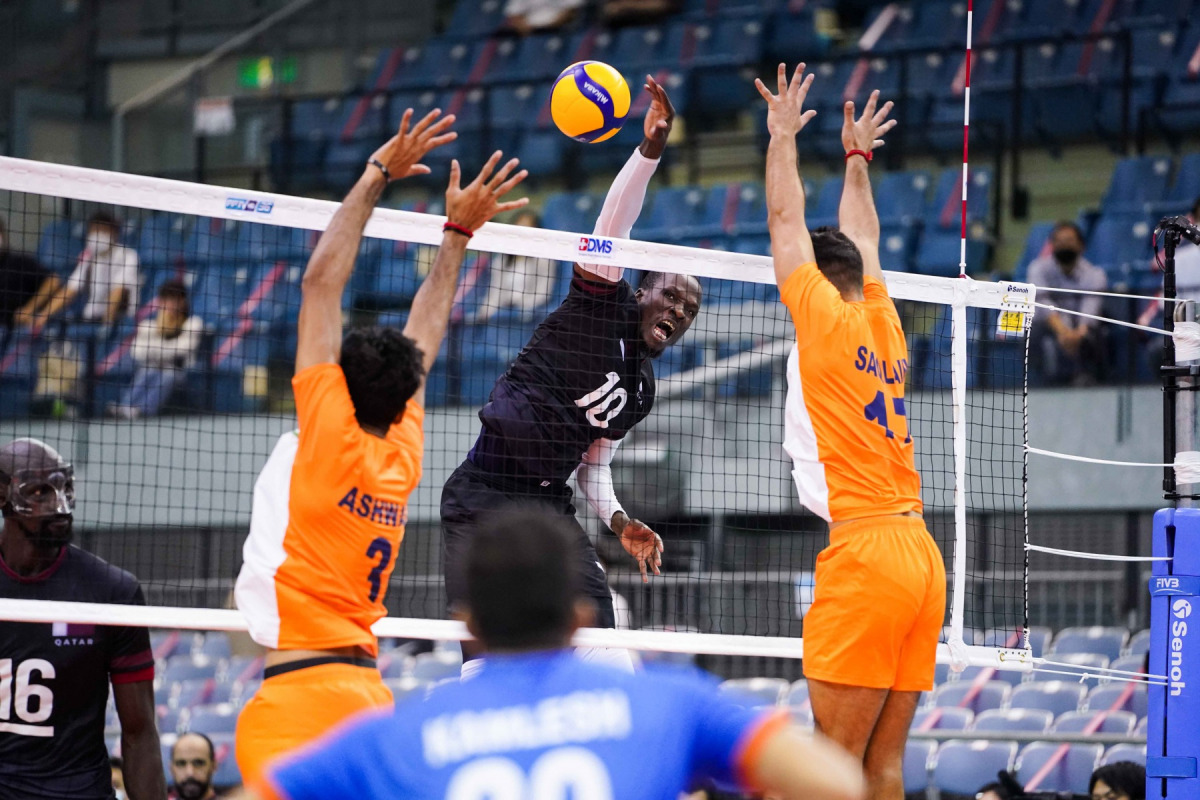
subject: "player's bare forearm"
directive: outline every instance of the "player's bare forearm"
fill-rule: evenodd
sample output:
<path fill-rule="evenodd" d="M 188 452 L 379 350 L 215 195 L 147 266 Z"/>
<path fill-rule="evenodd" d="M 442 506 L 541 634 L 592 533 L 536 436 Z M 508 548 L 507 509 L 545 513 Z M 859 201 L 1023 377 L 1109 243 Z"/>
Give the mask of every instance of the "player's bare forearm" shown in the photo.
<path fill-rule="evenodd" d="M 777 731 L 764 742 L 756 761 L 750 768 L 749 775 L 757 788 L 765 789 L 769 796 L 777 796 L 787 800 L 862 800 L 866 795 L 866 785 L 860 763 L 839 747 L 828 740 L 789 727 Z"/>
<path fill-rule="evenodd" d="M 459 233 L 448 231 L 443 234 L 443 240 L 429 273 L 415 295 L 404 333 L 416 343 L 423 353 L 426 373 L 432 368 L 445 335 L 462 265 L 467 247 L 467 238 Z"/>
<path fill-rule="evenodd" d="M 768 216 L 768 227 L 772 245 L 774 265 L 777 284 L 781 287 L 795 269 L 815 259 L 810 235 L 805 222 L 805 197 L 797 162 L 797 150 L 794 136 L 773 135 L 768 146 L 766 165 L 766 197 Z"/>
<path fill-rule="evenodd" d="M 852 156 L 846 162 L 845 180 L 839 206 L 839 229 L 858 247 L 864 258 L 864 272 L 882 280 L 882 271 L 878 257 L 880 227 L 869 177 L 868 161 L 860 156 Z"/>
<path fill-rule="evenodd" d="M 345 288 L 351 276 L 365 225 L 386 185 L 386 180 L 379 169 L 369 165 L 338 209 L 311 256 L 303 277 L 295 371 L 299 372 L 316 364 L 338 362 L 342 336 L 341 303 Z"/>
<path fill-rule="evenodd" d="M 122 732 L 122 751 L 124 762 L 124 775 L 129 800 L 164 800 L 166 791 L 159 737 L 155 724 L 153 688 L 151 681 L 139 681 L 134 683 L 114 684 L 113 689 L 114 699 Z"/>

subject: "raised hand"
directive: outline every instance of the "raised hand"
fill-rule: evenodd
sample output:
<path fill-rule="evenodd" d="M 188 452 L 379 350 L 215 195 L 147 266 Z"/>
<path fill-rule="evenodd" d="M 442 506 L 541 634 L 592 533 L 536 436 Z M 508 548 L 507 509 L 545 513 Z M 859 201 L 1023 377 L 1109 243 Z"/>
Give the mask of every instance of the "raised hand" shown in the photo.
<path fill-rule="evenodd" d="M 409 130 L 414 109 L 409 108 L 403 114 L 398 132 L 374 153 L 371 158 L 385 165 L 390 181 L 413 176 L 429 174 L 431 169 L 420 161 L 432 150 L 456 139 L 458 133 L 448 130 L 457 118 L 452 113 L 440 119 L 441 109 L 430 111 Z"/>
<path fill-rule="evenodd" d="M 812 74 L 804 75 L 806 64 L 801 62 L 796 68 L 790 83 L 787 79 L 785 64 L 779 63 L 777 75 L 778 95 L 772 94 L 760 79 L 755 79 L 755 86 L 768 104 L 767 124 L 768 130 L 772 136 L 795 136 L 818 113 L 814 110 L 804 110 L 803 106 L 814 77 Z"/>
<path fill-rule="evenodd" d="M 890 100 L 876 111 L 880 92 L 876 89 L 871 94 L 864 107 L 862 115 L 857 121 L 854 117 L 855 105 L 852 101 L 847 101 L 844 106 L 844 122 L 841 135 L 844 149 L 848 152 L 852 150 L 860 150 L 868 153 L 884 144 L 883 136 L 896 126 L 897 120 L 888 118 L 894 104 Z"/>
<path fill-rule="evenodd" d="M 613 517 L 612 526 L 625 550 L 637 561 L 643 582 L 648 584 L 648 567 L 656 575 L 660 575 L 661 557 L 664 548 L 661 537 L 642 522 L 630 518 L 622 512 L 618 512 Z"/>
<path fill-rule="evenodd" d="M 656 158 L 660 157 L 666 145 L 675 115 L 675 110 L 664 88 L 652 77 L 652 76 L 646 75 L 645 89 L 653 97 L 644 119 L 644 131 L 645 141 L 642 147 L 642 154 L 648 158 Z"/>
<path fill-rule="evenodd" d="M 517 158 L 510 159 L 498 172 L 493 173 L 503 153 L 496 150 L 473 181 L 464 187 L 460 187 L 461 171 L 457 160 L 452 160 L 451 164 L 449 185 L 446 194 L 446 213 L 448 221 L 471 231 L 475 231 L 497 214 L 519 208 L 528 204 L 528 198 L 500 203 L 500 199 L 528 176 L 528 171 L 523 169 L 509 176 L 520 162 Z"/>

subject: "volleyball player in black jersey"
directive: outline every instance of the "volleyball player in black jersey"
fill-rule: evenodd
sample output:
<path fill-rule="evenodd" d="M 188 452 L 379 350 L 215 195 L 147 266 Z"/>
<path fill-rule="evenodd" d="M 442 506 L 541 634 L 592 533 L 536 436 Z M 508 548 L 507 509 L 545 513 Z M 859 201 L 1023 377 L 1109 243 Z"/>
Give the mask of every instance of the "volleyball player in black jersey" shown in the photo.
<path fill-rule="evenodd" d="M 506 373 L 497 380 L 487 403 L 479 413 L 483 428 L 474 446 L 444 486 L 441 502 L 445 579 L 450 606 L 465 600 L 464 559 L 468 542 L 481 514 L 514 503 L 537 503 L 570 518 L 578 535 L 578 566 L 584 592 L 596 602 L 598 626 L 615 626 L 611 595 L 594 547 L 576 520 L 568 479 L 575 472 L 580 492 L 638 563 L 644 580 L 661 565 L 662 539 L 646 525 L 628 517 L 614 496 L 609 464 L 621 439 L 650 413 L 656 393 L 652 360 L 682 337 L 699 313 L 703 292 L 694 277 L 665 273 L 647 273 L 636 292 L 622 277 L 622 269 L 612 264 L 578 263 L 567 298 L 538 327 Z M 644 122 L 645 138 L 612 184 L 593 233 L 597 237 L 627 237 L 642 208 L 646 187 L 657 166 L 670 131 L 675 111 L 664 89 L 648 76 L 645 88 L 653 97 Z M 614 658 L 627 664 L 627 653 Z"/>
<path fill-rule="evenodd" d="M 108 800 L 113 798 L 110 763 L 104 740 L 105 706 L 111 684 L 121 729 L 125 784 L 130 800 L 162 800 L 166 794 L 155 718 L 153 687 L 154 665 L 147 628 L 0 621 L 0 797 L 36 800 Z M 134 576 L 71 544 L 74 503 L 74 469 L 50 446 L 29 438 L 16 440 L 0 448 L 0 506 L 4 518 L 0 541 L 0 599 L 143 604 L 142 590 Z"/>

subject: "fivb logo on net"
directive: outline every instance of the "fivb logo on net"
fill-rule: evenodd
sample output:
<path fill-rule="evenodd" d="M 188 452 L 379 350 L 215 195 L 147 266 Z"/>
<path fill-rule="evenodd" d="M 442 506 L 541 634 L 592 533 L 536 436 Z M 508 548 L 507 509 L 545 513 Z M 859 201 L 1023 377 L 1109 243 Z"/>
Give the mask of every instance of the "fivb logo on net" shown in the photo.
<path fill-rule="evenodd" d="M 1172 616 L 1170 632 L 1170 658 L 1169 681 L 1170 692 L 1172 696 L 1180 696 L 1187 685 L 1183 680 L 1183 650 L 1184 640 L 1187 635 L 1188 627 L 1186 620 L 1192 614 L 1192 606 L 1190 600 L 1183 598 L 1178 598 L 1171 604 Z"/>
<path fill-rule="evenodd" d="M 267 200 L 260 200 L 252 198 L 226 197 L 225 208 L 228 210 L 250 212 L 248 213 L 269 214 L 273 212 L 273 201 Z"/>

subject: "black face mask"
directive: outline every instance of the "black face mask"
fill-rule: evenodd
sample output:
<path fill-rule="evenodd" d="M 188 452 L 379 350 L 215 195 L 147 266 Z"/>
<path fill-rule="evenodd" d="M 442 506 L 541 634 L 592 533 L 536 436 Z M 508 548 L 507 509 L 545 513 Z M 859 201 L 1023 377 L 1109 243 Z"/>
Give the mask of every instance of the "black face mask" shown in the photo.
<path fill-rule="evenodd" d="M 1053 257 L 1060 265 L 1067 266 L 1073 266 L 1077 261 L 1081 253 L 1069 247 L 1062 247 L 1053 250 Z"/>

